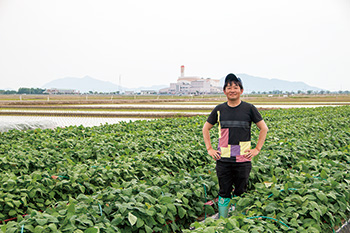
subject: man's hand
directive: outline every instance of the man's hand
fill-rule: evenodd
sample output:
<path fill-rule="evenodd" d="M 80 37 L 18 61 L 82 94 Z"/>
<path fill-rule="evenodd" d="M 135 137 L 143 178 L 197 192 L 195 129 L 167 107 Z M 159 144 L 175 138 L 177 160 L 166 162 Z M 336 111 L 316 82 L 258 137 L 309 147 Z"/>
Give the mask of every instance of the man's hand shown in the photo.
<path fill-rule="evenodd" d="M 250 149 L 243 152 L 247 153 L 243 155 L 245 158 L 250 159 L 255 156 L 259 154 L 260 150 L 259 150 L 255 148 L 254 149 Z"/>
<path fill-rule="evenodd" d="M 212 148 L 208 150 L 208 154 L 215 160 L 217 160 L 221 158 L 221 152 L 213 149 L 214 148 Z"/>

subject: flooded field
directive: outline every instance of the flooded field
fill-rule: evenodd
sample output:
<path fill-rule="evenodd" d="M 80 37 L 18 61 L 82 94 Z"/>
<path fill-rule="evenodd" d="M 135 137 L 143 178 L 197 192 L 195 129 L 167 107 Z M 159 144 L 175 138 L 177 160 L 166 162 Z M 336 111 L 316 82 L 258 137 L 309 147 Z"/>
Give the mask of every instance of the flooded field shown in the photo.
<path fill-rule="evenodd" d="M 161 104 L 163 105 L 155 104 L 147 104 L 149 105 L 141 104 L 108 104 L 102 105 L 104 104 L 94 105 L 78 105 L 75 107 L 92 107 L 90 108 L 97 107 L 101 108 L 105 107 L 118 109 L 119 108 L 124 108 L 128 107 L 132 109 L 187 109 L 189 110 L 194 109 L 198 110 L 196 109 L 210 110 L 220 103 L 218 103 L 198 104 L 198 101 L 196 105 L 195 103 L 191 104 Z M 275 103 L 277 104 L 253 104 L 258 108 L 310 108 L 330 106 L 340 106 L 339 103 L 315 104 L 317 103 L 297 104 Z"/>
<path fill-rule="evenodd" d="M 226 101 L 226 98 L 209 98 L 195 99 L 188 101 L 178 99 L 166 100 L 158 100 L 141 99 L 135 100 L 120 99 L 118 103 L 105 101 L 101 100 L 93 102 L 89 96 L 89 101 L 78 100 L 76 96 L 56 96 L 53 98 L 60 98 L 55 102 L 53 101 L 33 100 L 33 95 L 31 99 L 19 101 L 0 100 L 0 131 L 15 129 L 45 128 L 66 127 L 72 125 L 81 125 L 86 127 L 97 126 L 104 124 L 114 124 L 123 121 L 132 121 L 146 119 L 153 119 L 165 117 L 187 117 L 199 115 L 208 115 L 215 106 Z M 306 97 L 295 99 L 289 98 L 253 98 L 249 97 L 243 100 L 254 104 L 258 109 L 291 108 L 310 108 L 330 106 L 350 105 L 348 96 L 343 97 L 311 98 Z M 73 99 L 65 99 L 69 97 Z"/>
<path fill-rule="evenodd" d="M 13 129 L 23 130 L 39 128 L 44 129 L 53 129 L 57 127 L 67 127 L 72 125 L 88 127 L 97 126 L 108 123 L 109 124 L 115 124 L 124 121 L 126 122 L 140 120 L 146 120 L 142 118 L 118 118 L 112 117 L 114 118 L 102 117 L 61 117 L 39 116 L 0 116 L 0 132 L 4 132 Z"/>

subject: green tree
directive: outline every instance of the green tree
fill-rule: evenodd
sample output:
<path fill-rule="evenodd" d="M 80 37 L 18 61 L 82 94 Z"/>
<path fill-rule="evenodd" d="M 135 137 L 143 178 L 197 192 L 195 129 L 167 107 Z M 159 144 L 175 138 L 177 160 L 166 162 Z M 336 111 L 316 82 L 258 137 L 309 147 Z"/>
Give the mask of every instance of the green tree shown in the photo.
<path fill-rule="evenodd" d="M 21 87 L 23 88 L 19 88 L 17 94 L 43 94 L 45 90 L 46 89 L 36 88 L 27 88 Z"/>

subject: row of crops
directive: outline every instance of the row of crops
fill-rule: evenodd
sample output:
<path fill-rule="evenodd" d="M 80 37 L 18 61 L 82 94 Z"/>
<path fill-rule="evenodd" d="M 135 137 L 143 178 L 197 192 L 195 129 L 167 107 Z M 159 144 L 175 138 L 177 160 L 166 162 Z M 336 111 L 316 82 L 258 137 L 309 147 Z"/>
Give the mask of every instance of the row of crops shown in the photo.
<path fill-rule="evenodd" d="M 199 216 L 214 214 L 217 205 L 205 205 L 206 201 L 217 198 L 218 187 L 215 171 L 215 163 L 207 154 L 202 137 L 201 129 L 207 117 L 198 117 L 139 121 L 94 127 L 74 126 L 52 130 L 11 131 L 0 134 L 0 232 L 178 232 L 323 232 L 333 232 L 350 214 L 350 145 L 350 106 L 307 109 L 272 110 L 261 112 L 270 129 L 263 151 L 253 159 L 253 167 L 248 191 L 244 196 L 232 198 L 232 203 L 237 207 L 230 218 L 215 220 L 208 217 L 204 223 L 195 222 Z M 253 126 L 253 141 L 257 140 L 258 130 Z M 212 141 L 216 140 L 217 134 L 212 132 Z M 191 226 L 196 228 L 192 231 L 187 230 Z"/>

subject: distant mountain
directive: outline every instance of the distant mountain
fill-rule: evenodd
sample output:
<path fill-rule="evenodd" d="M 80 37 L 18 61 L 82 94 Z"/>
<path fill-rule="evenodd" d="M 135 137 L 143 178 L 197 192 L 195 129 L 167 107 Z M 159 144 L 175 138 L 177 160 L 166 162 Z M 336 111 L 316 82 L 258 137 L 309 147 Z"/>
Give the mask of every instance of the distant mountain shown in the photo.
<path fill-rule="evenodd" d="M 110 82 L 98 80 L 88 76 L 81 78 L 69 77 L 58 79 L 52 81 L 43 85 L 43 88 L 49 88 L 68 89 L 72 89 L 77 90 L 83 93 L 91 91 L 95 92 L 114 92 L 120 90 L 119 86 Z"/>
<path fill-rule="evenodd" d="M 292 92 L 292 91 L 296 92 L 300 90 L 302 91 L 306 91 L 310 90 L 315 91 L 319 91 L 323 90 L 323 89 L 316 87 L 310 86 L 303 82 L 294 82 L 276 79 L 270 79 L 258 77 L 253 76 L 245 74 L 236 74 L 236 76 L 241 78 L 243 83 L 243 86 L 246 92 L 249 93 L 254 92 L 252 91 L 259 92 L 267 92 L 276 90 Z M 225 78 L 224 76 L 221 80 L 220 78 L 220 84 L 223 86 Z"/>
<path fill-rule="evenodd" d="M 167 86 L 162 85 L 156 85 L 148 87 L 126 88 L 107 81 L 103 81 L 93 78 L 89 76 L 86 76 L 82 78 L 69 77 L 58 79 L 52 81 L 43 85 L 43 88 L 47 88 L 68 89 L 73 89 L 81 92 L 82 93 L 86 93 L 90 91 L 95 92 L 106 92 L 129 91 L 152 90 L 157 91 Z"/>
<path fill-rule="evenodd" d="M 142 90 L 153 90 L 158 91 L 163 88 L 170 87 L 165 85 L 155 85 L 147 87 L 143 87 L 127 88 L 117 85 L 111 82 L 98 80 L 89 76 L 86 76 L 82 78 L 69 77 L 58 79 L 52 81 L 43 85 L 43 88 L 73 89 L 81 92 L 82 93 L 86 93 L 90 91 L 96 92 L 100 92 L 133 91 L 138 92 Z M 302 91 L 306 91 L 310 90 L 315 91 L 321 91 L 322 89 L 308 85 L 303 82 L 295 82 L 287 81 L 276 79 L 270 79 L 258 77 L 253 76 L 245 74 L 237 74 L 238 77 L 242 78 L 244 88 L 246 93 L 257 92 L 267 92 L 276 90 L 283 91 L 296 92 L 300 90 Z M 225 78 L 221 78 L 220 83 L 222 87 Z"/>

